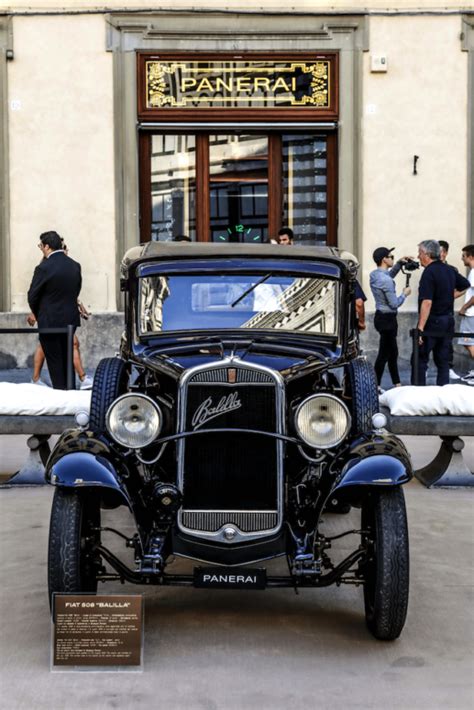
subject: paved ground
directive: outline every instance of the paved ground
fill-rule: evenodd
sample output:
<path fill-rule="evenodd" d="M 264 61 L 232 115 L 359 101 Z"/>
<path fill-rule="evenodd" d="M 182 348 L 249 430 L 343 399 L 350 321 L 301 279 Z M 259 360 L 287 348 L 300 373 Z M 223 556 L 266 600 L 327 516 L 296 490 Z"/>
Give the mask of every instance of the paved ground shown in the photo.
<path fill-rule="evenodd" d="M 46 557 L 51 491 L 50 487 L 0 489 L 0 564 L 2 572 L 0 607 L 0 707 L 4 710 L 90 710 L 168 708 L 175 710 L 281 710 L 311 708 L 338 710 L 357 708 L 380 710 L 471 710 L 474 697 L 472 653 L 474 632 L 472 596 L 472 544 L 474 536 L 472 490 L 427 490 L 415 481 L 405 487 L 409 517 L 411 552 L 411 594 L 407 623 L 401 638 L 393 643 L 377 642 L 365 630 L 361 590 L 351 587 L 305 590 L 297 596 L 290 590 L 268 590 L 264 592 L 235 592 L 147 588 L 111 584 L 103 589 L 108 592 L 145 592 L 145 672 L 140 674 L 109 674 L 51 673 L 49 668 L 50 628 L 46 588 Z M 24 449 L 19 437 L 0 437 L 0 458 L 6 468 L 22 458 Z M 432 456 L 436 438 L 405 438 L 418 467 Z M 350 516 L 327 516 L 334 531 L 358 524 L 355 511 Z M 474 438 L 467 440 L 467 463 L 474 469 Z"/>
<path fill-rule="evenodd" d="M 400 640 L 392 643 L 376 642 L 365 629 L 361 590 L 350 587 L 304 590 L 297 597 L 290 589 L 247 593 L 109 585 L 101 589 L 107 592 L 145 593 L 145 673 L 93 674 L 49 672 L 50 631 L 46 576 L 47 539 L 52 491 L 49 487 L 0 489 L 0 567 L 2 571 L 0 602 L 0 710 L 91 710 L 161 708 L 176 710 L 275 710 L 302 709 L 469 710 L 474 707 L 473 658 L 474 645 L 472 544 L 474 540 L 473 490 L 427 490 L 415 481 L 405 488 L 409 516 L 411 555 L 411 594 L 407 624 Z M 27 436 L 1 436 L 0 441 L 0 475 L 16 471 L 24 460 Z M 431 460 L 438 447 L 439 438 L 404 437 L 417 468 Z M 349 516 L 328 516 L 327 524 L 336 532 L 358 524 L 355 511 Z M 0 371 L 0 381 L 29 382 L 29 370 Z M 474 437 L 466 440 L 465 460 L 474 471 Z M 409 383 L 408 362 L 401 360 L 402 382 Z M 111 511 L 108 522 L 117 525 Z M 382 384 L 390 387 L 387 374 Z M 123 524 L 130 523 L 122 513 Z"/>

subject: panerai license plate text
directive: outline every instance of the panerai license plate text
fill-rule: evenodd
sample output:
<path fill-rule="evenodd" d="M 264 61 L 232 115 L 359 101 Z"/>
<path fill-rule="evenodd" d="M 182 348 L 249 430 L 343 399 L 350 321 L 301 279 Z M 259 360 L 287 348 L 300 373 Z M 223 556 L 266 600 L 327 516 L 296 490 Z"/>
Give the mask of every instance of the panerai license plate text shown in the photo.
<path fill-rule="evenodd" d="M 257 568 L 239 568 L 213 567 L 209 568 L 199 567 L 194 568 L 194 586 L 202 588 L 235 589 L 264 589 L 266 585 L 266 573 L 265 569 Z"/>

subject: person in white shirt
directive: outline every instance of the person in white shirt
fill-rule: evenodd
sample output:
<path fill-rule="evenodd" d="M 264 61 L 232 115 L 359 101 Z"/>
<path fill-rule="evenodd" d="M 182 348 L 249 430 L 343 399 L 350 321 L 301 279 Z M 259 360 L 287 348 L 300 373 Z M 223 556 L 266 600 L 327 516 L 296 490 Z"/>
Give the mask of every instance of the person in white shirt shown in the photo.
<path fill-rule="evenodd" d="M 474 363 L 474 244 L 470 244 L 463 248 L 462 253 L 462 260 L 465 266 L 471 268 L 467 277 L 471 285 L 465 294 L 465 301 L 459 312 L 462 317 L 460 323 L 460 332 L 468 334 L 457 340 L 457 343 L 463 345 L 467 350 Z M 462 378 L 463 382 L 474 386 L 474 369 L 471 369 L 469 373 Z"/>

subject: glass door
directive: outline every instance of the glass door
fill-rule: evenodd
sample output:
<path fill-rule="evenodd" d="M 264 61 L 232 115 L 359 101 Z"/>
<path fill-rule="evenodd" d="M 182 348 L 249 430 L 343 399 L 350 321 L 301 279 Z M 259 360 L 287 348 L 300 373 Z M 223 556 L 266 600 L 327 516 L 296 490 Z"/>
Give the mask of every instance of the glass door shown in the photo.
<path fill-rule="evenodd" d="M 268 239 L 268 137 L 255 135 L 211 135 L 209 139 L 209 198 L 210 202 L 209 227 L 210 240 L 217 242 L 244 242 L 261 243 Z"/>
<path fill-rule="evenodd" d="M 140 148 L 140 216 L 141 241 L 157 240 L 167 241 L 186 234 L 192 241 L 264 243 L 276 238 L 280 227 L 291 227 L 295 236 L 295 243 L 336 245 L 336 135 L 328 133 L 315 134 L 291 133 L 233 132 L 226 134 L 213 133 L 181 134 L 142 134 Z"/>
<path fill-rule="evenodd" d="M 151 221 L 150 230 L 151 240 L 158 241 L 169 239 L 169 235 L 188 235 L 192 240 L 196 240 L 196 217 L 195 213 L 196 193 L 196 141 L 194 135 L 166 135 L 151 135 L 151 181 L 150 185 L 151 199 Z"/>
<path fill-rule="evenodd" d="M 282 190 L 283 194 L 282 217 L 282 224 L 292 228 L 297 242 L 310 245 L 326 245 L 336 243 L 332 241 L 335 217 L 335 176 L 334 172 L 335 164 L 331 142 L 333 137 L 324 134 L 318 135 L 295 134 L 282 134 Z"/>

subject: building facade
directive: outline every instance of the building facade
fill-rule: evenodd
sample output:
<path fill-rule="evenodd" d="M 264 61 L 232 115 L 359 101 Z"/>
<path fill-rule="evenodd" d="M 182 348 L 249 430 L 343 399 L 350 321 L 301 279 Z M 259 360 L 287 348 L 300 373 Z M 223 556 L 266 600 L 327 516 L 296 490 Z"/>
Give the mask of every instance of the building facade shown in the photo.
<path fill-rule="evenodd" d="M 1 325 L 23 326 L 27 309 L 26 293 L 40 254 L 36 247 L 39 233 L 54 228 L 66 239 L 70 254 L 83 264 L 83 299 L 94 315 L 82 333 L 89 365 L 116 346 L 121 326 L 118 267 L 123 251 L 141 241 L 169 239 L 184 233 L 199 241 L 264 241 L 275 236 L 280 226 L 291 226 L 299 243 L 336 245 L 359 255 L 362 280 L 367 292 L 372 252 L 377 246 L 396 246 L 398 255 L 416 255 L 416 243 L 427 238 L 446 239 L 451 245 L 450 262 L 461 268 L 460 250 L 473 236 L 474 9 L 451 2 L 383 5 L 372 1 L 362 10 L 348 4 L 297 1 L 290 12 L 282 1 L 261 2 L 258 8 L 231 2 L 187 5 L 181 1 L 147 10 L 137 3 L 108 2 L 104 10 L 86 1 L 61 3 L 36 0 L 26 6 L 0 6 L 0 92 L 2 123 L 0 135 Z M 3 336 L 0 355 L 6 365 L 24 365 L 34 345 L 16 336 Z M 407 325 L 416 308 L 416 293 L 404 305 Z M 416 292 L 418 274 L 411 280 Z"/>

